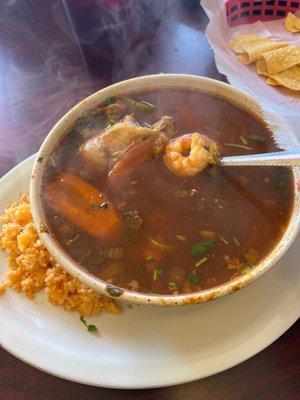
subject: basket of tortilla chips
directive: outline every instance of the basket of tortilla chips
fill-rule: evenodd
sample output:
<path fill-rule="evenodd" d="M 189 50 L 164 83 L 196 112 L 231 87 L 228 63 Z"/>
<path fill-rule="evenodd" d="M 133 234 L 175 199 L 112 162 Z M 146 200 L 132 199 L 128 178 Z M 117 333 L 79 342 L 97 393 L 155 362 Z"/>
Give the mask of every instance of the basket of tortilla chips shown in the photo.
<path fill-rule="evenodd" d="M 256 71 L 257 73 L 266 77 L 266 83 L 270 85 L 283 86 L 291 90 L 300 91 L 300 46 L 290 45 L 284 42 L 280 42 L 276 41 L 272 38 L 264 38 L 250 34 L 241 34 L 234 37 L 229 43 L 229 48 L 235 53 L 238 60 L 245 65 L 256 64 Z"/>

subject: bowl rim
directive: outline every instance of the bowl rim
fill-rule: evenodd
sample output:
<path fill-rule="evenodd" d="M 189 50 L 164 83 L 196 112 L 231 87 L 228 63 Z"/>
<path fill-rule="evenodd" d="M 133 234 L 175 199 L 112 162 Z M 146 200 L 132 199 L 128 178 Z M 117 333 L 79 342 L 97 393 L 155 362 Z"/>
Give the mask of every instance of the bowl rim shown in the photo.
<path fill-rule="evenodd" d="M 41 197 L 41 187 L 43 171 L 48 158 L 57 144 L 69 131 L 78 117 L 83 115 L 101 101 L 108 97 L 123 93 L 127 94 L 154 88 L 183 88 L 197 90 L 222 98 L 249 113 L 254 113 L 259 119 L 264 120 L 261 105 L 252 97 L 246 93 L 226 83 L 205 77 L 180 74 L 159 74 L 139 77 L 126 80 L 109 86 L 98 91 L 79 102 L 60 119 L 49 132 L 39 150 L 33 168 L 30 181 L 30 198 L 33 220 L 43 243 L 53 257 L 68 273 L 99 293 L 123 301 L 139 304 L 166 305 L 172 306 L 205 302 L 232 293 L 254 281 L 273 267 L 290 247 L 297 235 L 300 223 L 300 198 L 298 194 L 297 182 L 300 176 L 300 168 L 292 167 L 292 171 L 294 182 L 294 200 L 289 222 L 285 232 L 279 241 L 267 256 L 263 259 L 247 274 L 212 288 L 187 294 L 169 295 L 140 293 L 119 288 L 99 279 L 83 269 L 64 252 L 55 238 L 44 229 L 46 219 L 44 215 Z"/>

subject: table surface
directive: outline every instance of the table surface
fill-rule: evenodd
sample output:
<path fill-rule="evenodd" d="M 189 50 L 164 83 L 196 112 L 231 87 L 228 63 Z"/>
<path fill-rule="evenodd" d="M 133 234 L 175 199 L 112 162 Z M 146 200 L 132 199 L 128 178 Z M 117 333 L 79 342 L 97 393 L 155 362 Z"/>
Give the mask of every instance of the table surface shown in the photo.
<path fill-rule="evenodd" d="M 84 21 L 93 25 L 92 11 L 82 6 L 83 0 L 2 0 L 0 6 L 0 176 L 37 150 L 51 127 L 62 115 L 81 99 L 112 82 L 135 76 L 153 73 L 186 73 L 206 76 L 226 81 L 225 77 L 219 74 L 215 66 L 212 52 L 205 36 L 205 29 L 208 19 L 196 0 L 177 0 L 125 1 L 130 7 L 129 23 L 121 28 L 118 18 L 114 19 L 114 26 L 106 29 L 104 39 L 113 37 L 111 30 L 123 29 L 128 41 L 112 40 L 110 49 L 101 48 L 103 31 L 93 31 L 92 38 L 99 37 L 95 45 L 98 53 L 91 58 L 91 49 L 80 46 L 80 38 L 84 38 Z M 107 399 L 203 399 L 286 400 L 299 399 L 300 387 L 300 323 L 299 321 L 278 340 L 262 352 L 242 364 L 220 374 L 188 384 L 166 388 L 137 391 L 122 391 L 90 387 L 62 380 L 35 369 L 18 360 L 0 348 L 0 398 L 5 400 L 92 399 L 96 398 Z M 122 0 L 100 0 L 107 7 L 121 4 Z M 74 13 L 76 9 L 68 7 L 72 1 L 78 6 L 77 18 Z M 106 24 L 103 11 L 99 19 Z M 90 4 L 96 0 L 84 1 Z M 139 24 L 134 22 L 140 17 Z"/>

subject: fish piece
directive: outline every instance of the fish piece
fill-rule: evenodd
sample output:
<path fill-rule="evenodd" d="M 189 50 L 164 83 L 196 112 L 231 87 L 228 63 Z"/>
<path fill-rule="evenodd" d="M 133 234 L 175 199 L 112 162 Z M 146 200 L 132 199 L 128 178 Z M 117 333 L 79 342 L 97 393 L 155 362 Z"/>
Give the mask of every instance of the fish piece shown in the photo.
<path fill-rule="evenodd" d="M 171 137 L 173 135 L 174 131 L 174 122 L 172 117 L 168 116 L 163 116 L 160 120 L 153 124 L 153 129 L 156 131 L 163 132 L 167 137 Z"/>
<path fill-rule="evenodd" d="M 153 128 L 150 128 L 138 125 L 133 117 L 127 114 L 122 121 L 107 129 L 102 133 L 88 140 L 81 145 L 79 149 L 79 152 L 83 158 L 97 167 L 100 172 L 104 172 L 111 168 L 123 157 L 125 153 L 135 145 L 147 139 L 155 138 L 154 155 L 160 154 L 165 145 L 168 141 L 168 139 L 164 132 L 168 135 L 171 135 L 173 128 L 173 121 L 171 117 L 164 117 L 153 125 Z"/>

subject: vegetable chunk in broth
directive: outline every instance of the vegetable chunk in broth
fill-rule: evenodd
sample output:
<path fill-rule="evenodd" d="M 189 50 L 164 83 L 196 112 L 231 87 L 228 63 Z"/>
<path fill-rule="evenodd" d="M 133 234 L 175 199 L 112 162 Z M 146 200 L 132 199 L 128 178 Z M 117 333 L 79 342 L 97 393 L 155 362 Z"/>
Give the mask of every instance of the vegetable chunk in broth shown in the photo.
<path fill-rule="evenodd" d="M 48 161 L 43 183 L 43 202 L 47 220 L 47 227 L 67 254 L 90 273 L 115 286 L 138 292 L 164 294 L 190 293 L 220 285 L 247 273 L 270 252 L 283 235 L 290 218 L 293 201 L 293 184 L 291 170 L 280 167 L 219 167 L 217 161 L 218 155 L 237 155 L 273 151 L 277 148 L 267 127 L 253 116 L 220 99 L 199 92 L 180 89 L 160 90 L 156 89 L 124 97 L 109 98 L 88 114 L 78 119 L 74 127 L 58 146 Z"/>

